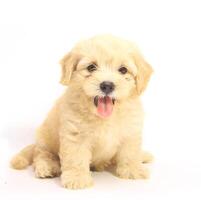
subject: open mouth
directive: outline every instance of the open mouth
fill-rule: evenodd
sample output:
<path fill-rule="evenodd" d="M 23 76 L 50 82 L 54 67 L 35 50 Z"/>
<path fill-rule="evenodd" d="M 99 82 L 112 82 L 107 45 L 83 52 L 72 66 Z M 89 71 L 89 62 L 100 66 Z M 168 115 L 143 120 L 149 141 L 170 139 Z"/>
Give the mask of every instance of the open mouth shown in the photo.
<path fill-rule="evenodd" d="M 108 117 L 112 114 L 114 103 L 115 105 L 115 99 L 108 96 L 100 97 L 101 96 L 96 96 L 94 99 L 94 104 L 97 108 L 97 113 L 98 113 L 100 117 L 104 118 Z"/>

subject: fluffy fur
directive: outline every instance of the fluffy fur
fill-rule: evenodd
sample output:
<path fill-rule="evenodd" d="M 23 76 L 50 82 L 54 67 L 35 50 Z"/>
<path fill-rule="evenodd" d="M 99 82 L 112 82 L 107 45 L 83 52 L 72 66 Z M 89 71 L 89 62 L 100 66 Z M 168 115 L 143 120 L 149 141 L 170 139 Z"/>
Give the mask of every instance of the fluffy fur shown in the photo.
<path fill-rule="evenodd" d="M 58 176 L 61 174 L 61 180 L 63 187 L 74 189 L 89 187 L 93 184 L 90 169 L 103 170 L 107 167 L 114 166 L 115 174 L 121 178 L 132 179 L 148 178 L 148 172 L 142 163 L 151 161 L 152 156 L 141 150 L 143 121 L 143 111 L 139 96 L 145 89 L 152 72 L 151 66 L 146 62 L 134 43 L 111 36 L 103 35 L 94 37 L 90 39 L 79 42 L 61 61 L 62 71 L 61 83 L 69 86 L 63 95 L 59 98 L 43 123 L 38 129 L 35 145 L 30 145 L 24 149 L 12 159 L 11 164 L 13 168 L 22 169 L 29 165 L 33 162 L 36 177 L 42 178 Z M 102 118 L 97 115 L 97 110 L 93 100 L 95 96 L 104 96 L 99 87 L 100 83 L 104 81 L 112 81 L 115 85 L 115 89 L 110 96 L 116 100 L 111 116 L 107 118 Z M 89 72 L 86 67 L 94 62 L 97 66 L 97 70 L 93 72 Z M 126 66 L 129 71 L 125 74 L 121 74 L 118 70 L 120 66 Z"/>

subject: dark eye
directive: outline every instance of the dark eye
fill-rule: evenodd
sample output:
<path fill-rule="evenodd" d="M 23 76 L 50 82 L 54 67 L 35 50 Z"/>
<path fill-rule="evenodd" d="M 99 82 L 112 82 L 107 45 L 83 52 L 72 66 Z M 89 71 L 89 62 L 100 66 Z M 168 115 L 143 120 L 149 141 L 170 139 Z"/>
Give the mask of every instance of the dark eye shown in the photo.
<path fill-rule="evenodd" d="M 126 67 L 120 67 L 119 70 L 120 73 L 125 74 L 126 74 L 128 70 L 127 69 Z"/>
<path fill-rule="evenodd" d="M 95 71 L 97 68 L 95 64 L 90 64 L 87 68 L 88 71 L 91 72 Z"/>

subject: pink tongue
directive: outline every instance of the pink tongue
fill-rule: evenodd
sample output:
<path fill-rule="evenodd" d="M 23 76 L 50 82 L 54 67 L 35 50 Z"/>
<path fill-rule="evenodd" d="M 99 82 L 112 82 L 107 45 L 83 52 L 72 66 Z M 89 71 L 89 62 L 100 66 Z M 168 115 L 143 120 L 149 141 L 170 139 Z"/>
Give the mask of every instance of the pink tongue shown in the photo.
<path fill-rule="evenodd" d="M 98 102 L 97 111 L 100 116 L 104 118 L 108 117 L 112 114 L 113 108 L 113 104 L 112 99 L 108 96 L 104 96 L 106 97 L 100 97 L 98 98 Z"/>

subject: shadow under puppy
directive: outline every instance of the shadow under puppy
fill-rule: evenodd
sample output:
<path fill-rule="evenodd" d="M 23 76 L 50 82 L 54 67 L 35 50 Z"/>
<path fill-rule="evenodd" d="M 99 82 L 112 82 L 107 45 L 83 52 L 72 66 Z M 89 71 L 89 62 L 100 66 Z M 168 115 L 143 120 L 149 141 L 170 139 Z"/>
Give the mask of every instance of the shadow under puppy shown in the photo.
<path fill-rule="evenodd" d="M 142 139 L 143 117 L 143 110 L 140 101 L 140 95 L 145 89 L 149 80 L 152 70 L 151 66 L 146 62 L 136 46 L 131 42 L 109 35 L 101 35 L 80 42 L 61 60 L 62 72 L 61 83 L 69 86 L 65 92 L 57 101 L 45 120 L 37 131 L 36 143 L 25 148 L 11 160 L 11 164 L 13 168 L 22 169 L 33 163 L 36 177 L 42 178 L 58 176 L 61 174 L 61 180 L 63 187 L 74 189 L 83 188 L 91 186 L 93 182 L 90 170 L 90 166 L 98 170 L 102 170 L 111 165 L 115 166 L 115 174 L 121 178 L 130 179 L 148 178 L 148 171 L 143 165 L 144 162 L 149 162 L 152 158 L 150 154 L 142 151 L 141 147 Z"/>

